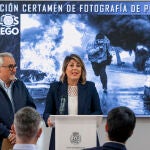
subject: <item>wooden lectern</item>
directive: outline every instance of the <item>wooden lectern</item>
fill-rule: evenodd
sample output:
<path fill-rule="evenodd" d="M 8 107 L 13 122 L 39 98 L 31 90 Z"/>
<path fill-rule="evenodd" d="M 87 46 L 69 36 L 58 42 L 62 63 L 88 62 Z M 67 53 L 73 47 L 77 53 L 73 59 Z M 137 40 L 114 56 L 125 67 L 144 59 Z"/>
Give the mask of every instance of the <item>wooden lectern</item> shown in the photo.
<path fill-rule="evenodd" d="M 77 150 L 86 148 L 91 147 L 95 147 L 97 142 L 97 134 L 96 132 L 100 125 L 102 121 L 102 116 L 100 115 L 51 115 L 51 120 L 54 122 L 55 126 L 55 149 L 58 150 L 70 150 L 72 149 Z"/>

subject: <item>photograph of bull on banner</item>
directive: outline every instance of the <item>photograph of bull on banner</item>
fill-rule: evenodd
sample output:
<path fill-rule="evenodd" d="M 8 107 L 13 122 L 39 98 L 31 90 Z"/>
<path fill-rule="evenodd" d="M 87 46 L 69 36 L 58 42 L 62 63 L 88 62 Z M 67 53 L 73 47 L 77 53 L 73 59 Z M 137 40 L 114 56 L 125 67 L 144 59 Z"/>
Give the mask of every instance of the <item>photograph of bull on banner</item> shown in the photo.
<path fill-rule="evenodd" d="M 61 72 L 62 63 L 66 55 L 73 53 L 79 55 L 82 59 L 86 66 L 87 74 L 87 78 L 95 83 L 99 95 L 103 113 L 107 114 L 109 110 L 117 106 L 128 106 L 135 112 L 137 116 L 146 116 L 150 115 L 150 37 L 150 16 L 139 12 L 139 7 L 133 8 L 134 14 L 126 12 L 128 8 L 122 6 L 118 9 L 112 7 L 116 2 L 104 2 L 104 7 L 106 4 L 111 5 L 111 9 L 105 6 L 101 14 L 102 8 L 97 12 L 97 9 L 93 10 L 85 8 L 86 7 L 80 8 L 80 12 L 71 10 L 70 9 L 69 13 L 61 11 L 57 8 L 58 13 L 56 12 L 40 12 L 42 9 L 37 12 L 31 7 L 30 11 L 26 8 L 30 9 L 24 4 L 20 13 L 20 79 L 23 80 L 32 96 L 35 100 L 39 110 L 42 114 L 45 104 L 45 99 L 51 82 L 59 80 Z M 145 8 L 142 2 L 141 7 L 147 9 L 147 13 L 149 13 L 149 6 L 150 4 Z M 81 3 L 76 1 L 75 0 L 74 5 L 78 5 Z M 103 2 L 96 2 L 98 6 Z M 68 4 L 62 2 L 64 7 Z M 92 2 L 93 6 L 95 3 Z"/>

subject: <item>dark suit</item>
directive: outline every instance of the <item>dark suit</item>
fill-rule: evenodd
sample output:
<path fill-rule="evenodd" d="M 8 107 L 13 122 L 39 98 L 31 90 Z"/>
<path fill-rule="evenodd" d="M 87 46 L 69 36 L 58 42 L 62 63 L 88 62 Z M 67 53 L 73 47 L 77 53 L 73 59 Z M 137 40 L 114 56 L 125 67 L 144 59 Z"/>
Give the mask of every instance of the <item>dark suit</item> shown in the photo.
<path fill-rule="evenodd" d="M 78 115 L 98 115 L 102 114 L 101 108 L 100 105 L 100 101 L 99 96 L 96 89 L 95 85 L 93 82 L 87 81 L 86 84 L 82 85 L 81 83 L 78 83 L 77 88 L 78 86 Z M 59 82 L 55 82 L 51 84 L 50 87 L 47 97 L 46 101 L 46 105 L 43 117 L 46 123 L 49 116 L 50 115 L 60 115 L 60 111 L 59 110 L 61 102 L 61 99 L 62 97 L 66 99 L 64 110 L 64 115 L 68 115 L 68 85 L 65 81 L 65 83 Z M 52 134 L 51 143 L 55 144 L 52 141 L 53 139 L 54 141 L 54 131 L 52 131 Z M 54 149 L 56 148 L 50 148 L 50 150 Z"/>
<path fill-rule="evenodd" d="M 33 100 L 29 94 L 29 93 L 23 82 L 16 80 L 12 86 L 12 97 L 14 102 L 15 112 L 13 112 L 12 105 L 10 100 L 7 94 L 1 86 L 0 87 L 0 148 L 3 138 L 7 138 L 10 132 L 9 131 L 13 123 L 14 117 L 14 113 L 18 111 L 21 108 L 26 106 L 30 106 L 36 108 L 35 103 L 34 105 Z"/>
<path fill-rule="evenodd" d="M 109 142 L 105 143 L 102 147 L 98 147 L 88 148 L 84 150 L 127 150 L 124 144 L 112 142 Z"/>

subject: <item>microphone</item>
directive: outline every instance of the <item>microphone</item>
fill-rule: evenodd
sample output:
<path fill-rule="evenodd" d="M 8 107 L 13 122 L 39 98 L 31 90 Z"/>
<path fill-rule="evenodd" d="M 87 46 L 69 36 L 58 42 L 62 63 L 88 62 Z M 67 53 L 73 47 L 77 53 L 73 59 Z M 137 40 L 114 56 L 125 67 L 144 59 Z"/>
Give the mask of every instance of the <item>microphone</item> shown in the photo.
<path fill-rule="evenodd" d="M 66 100 L 65 97 L 62 97 L 61 100 L 59 111 L 60 115 L 64 115 L 65 107 Z"/>

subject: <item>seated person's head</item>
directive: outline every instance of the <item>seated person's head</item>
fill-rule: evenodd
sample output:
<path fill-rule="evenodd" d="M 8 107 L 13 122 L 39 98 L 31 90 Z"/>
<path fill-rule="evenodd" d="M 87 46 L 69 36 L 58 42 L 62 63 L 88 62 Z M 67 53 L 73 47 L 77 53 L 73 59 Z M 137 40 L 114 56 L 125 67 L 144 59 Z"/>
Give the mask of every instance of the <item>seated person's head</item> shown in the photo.
<path fill-rule="evenodd" d="M 24 144 L 30 143 L 34 143 L 32 144 L 36 143 L 41 134 L 42 130 L 41 125 L 41 117 L 39 113 L 33 108 L 29 107 L 25 107 L 21 109 L 15 114 L 14 123 L 14 127 L 16 134 L 16 139 L 17 143 L 23 143 L 21 144 L 26 143 Z"/>
<path fill-rule="evenodd" d="M 131 136 L 135 127 L 136 119 L 134 112 L 130 109 L 126 107 L 122 106 L 114 108 L 108 113 L 107 119 L 106 128 L 106 130 L 108 133 L 109 140 L 113 141 L 122 142 L 120 143 L 125 143 L 127 139 Z"/>

